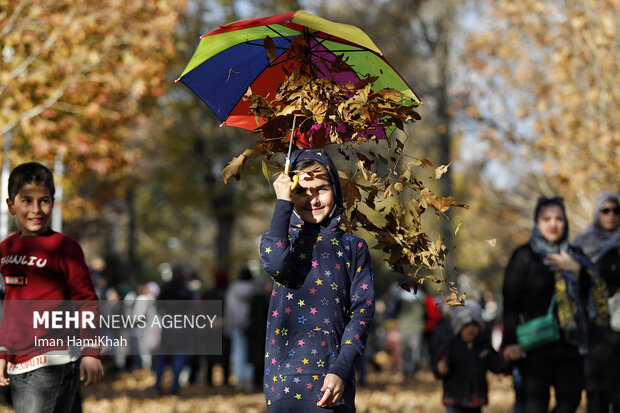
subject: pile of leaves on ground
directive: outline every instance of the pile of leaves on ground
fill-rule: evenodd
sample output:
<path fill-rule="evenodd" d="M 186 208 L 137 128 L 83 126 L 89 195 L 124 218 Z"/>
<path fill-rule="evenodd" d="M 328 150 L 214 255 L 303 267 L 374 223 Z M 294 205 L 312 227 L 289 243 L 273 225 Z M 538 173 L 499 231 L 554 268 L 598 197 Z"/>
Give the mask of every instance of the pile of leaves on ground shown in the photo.
<path fill-rule="evenodd" d="M 266 411 L 263 393 L 245 393 L 235 392 L 231 386 L 223 386 L 209 387 L 203 383 L 198 383 L 182 388 L 178 395 L 160 395 L 152 389 L 155 379 L 154 372 L 143 369 L 134 371 L 107 375 L 103 382 L 91 387 L 81 389 L 84 400 L 82 405 L 84 413 L 146 412 L 151 413 L 221 413 L 228 412 L 251 413 L 262 413 Z M 441 402 L 442 389 L 441 384 L 429 371 L 423 370 L 417 372 L 414 378 L 406 380 L 386 369 L 378 372 L 369 371 L 367 385 L 358 387 L 356 398 L 357 411 L 361 413 L 374 413 L 378 412 L 395 413 L 407 412 L 420 413 L 444 413 L 445 409 Z M 514 397 L 511 377 L 490 375 L 490 404 L 484 412 L 511 413 Z M 7 406 L 0 406 L 0 413 L 6 413 L 14 411 Z"/>

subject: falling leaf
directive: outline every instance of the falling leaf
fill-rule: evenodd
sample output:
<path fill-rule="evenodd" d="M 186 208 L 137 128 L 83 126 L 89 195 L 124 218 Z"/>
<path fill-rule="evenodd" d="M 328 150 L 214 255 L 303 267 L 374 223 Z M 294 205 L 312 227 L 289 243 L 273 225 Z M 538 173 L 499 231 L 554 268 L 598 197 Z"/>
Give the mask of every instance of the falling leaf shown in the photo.
<path fill-rule="evenodd" d="M 454 232 L 454 234 L 456 237 L 460 229 L 462 224 L 462 219 L 458 224 Z"/>
<path fill-rule="evenodd" d="M 496 245 L 497 240 L 495 238 L 493 239 L 485 240 L 485 241 L 489 246 L 493 247 L 497 246 Z"/>
<path fill-rule="evenodd" d="M 270 178 L 269 169 L 267 163 L 265 160 L 262 160 L 262 170 L 263 176 L 268 180 L 266 181 L 270 181 L 271 176 Z"/>
<path fill-rule="evenodd" d="M 226 184 L 227 180 L 234 176 L 235 178 L 239 179 L 239 170 L 246 162 L 249 156 L 251 156 L 255 151 L 247 148 L 242 154 L 237 157 L 234 157 L 224 169 L 222 172 L 222 178 Z"/>
<path fill-rule="evenodd" d="M 448 172 L 448 169 L 451 164 L 450 162 L 449 164 L 440 166 L 435 169 L 435 179 L 440 179 L 442 175 L 443 175 Z"/>
<path fill-rule="evenodd" d="M 466 204 L 456 201 L 454 197 L 441 197 L 437 196 L 431 192 L 428 188 L 426 188 L 420 192 L 426 201 L 426 203 L 437 211 L 442 213 L 448 210 L 452 206 L 464 207 L 467 208 Z"/>
<path fill-rule="evenodd" d="M 276 58 L 276 48 L 275 43 L 271 37 L 267 36 L 266 36 L 264 40 L 264 47 L 266 51 L 267 55 L 267 59 L 271 62 L 273 62 Z"/>
<path fill-rule="evenodd" d="M 341 177 L 340 179 L 346 208 L 350 208 L 354 205 L 356 201 L 361 201 L 361 193 L 359 189 L 350 179 Z"/>

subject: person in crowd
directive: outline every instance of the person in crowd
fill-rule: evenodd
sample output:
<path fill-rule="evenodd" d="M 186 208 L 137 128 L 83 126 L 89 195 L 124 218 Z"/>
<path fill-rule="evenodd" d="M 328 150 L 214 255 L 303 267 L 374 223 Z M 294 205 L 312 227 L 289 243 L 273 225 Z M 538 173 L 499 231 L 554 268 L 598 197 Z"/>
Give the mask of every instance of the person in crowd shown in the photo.
<path fill-rule="evenodd" d="M 426 295 L 421 288 L 416 293 L 399 288 L 397 319 L 401 336 L 403 353 L 402 372 L 405 378 L 411 379 L 419 368 L 421 363 L 423 339 L 425 322 L 425 305 Z"/>
<path fill-rule="evenodd" d="M 151 281 L 138 287 L 138 292 L 133 309 L 133 318 L 143 317 L 146 321 L 147 325 L 152 325 L 153 320 L 156 316 L 157 310 L 156 300 L 160 292 L 160 286 L 155 282 Z M 134 328 L 136 336 L 138 355 L 140 359 L 140 364 L 142 368 L 149 369 L 152 367 L 152 356 L 158 347 L 161 339 L 161 335 L 159 330 L 155 328 Z"/>
<path fill-rule="evenodd" d="M 182 371 L 186 364 L 188 354 L 181 348 L 176 348 L 175 354 L 166 354 L 165 349 L 179 344 L 178 337 L 174 337 L 174 330 L 163 328 L 161 332 L 161 346 L 158 350 L 153 362 L 156 375 L 155 391 L 159 394 L 163 394 L 162 379 L 167 365 L 171 364 L 173 376 L 171 391 L 172 395 L 177 395 L 180 390 L 180 383 L 179 378 Z M 161 312 L 162 308 L 161 301 L 170 300 L 179 301 L 193 299 L 193 292 L 187 287 L 188 277 L 188 273 L 184 267 L 180 265 L 175 265 L 172 270 L 172 278 L 161 286 L 158 298 L 158 312 Z"/>
<path fill-rule="evenodd" d="M 388 318 L 384 322 L 383 326 L 386 332 L 384 344 L 384 349 L 389 355 L 390 364 L 389 364 L 391 373 L 395 375 L 402 373 L 402 361 L 403 355 L 402 342 L 402 338 L 399 330 L 398 321 L 392 318 Z"/>
<path fill-rule="evenodd" d="M 620 315 L 613 311 L 613 306 L 609 306 L 612 317 L 611 326 L 599 326 L 595 323 L 589 323 L 589 351 L 586 357 L 585 368 L 585 384 L 587 392 L 588 413 L 608 413 L 611 404 L 613 411 L 620 411 L 620 327 L 613 321 L 614 316 L 620 320 Z M 605 191 L 597 199 L 592 224 L 576 236 L 573 243 L 583 249 L 584 253 L 589 257 L 606 283 L 609 297 L 620 297 L 620 204 L 618 195 L 611 192 Z"/>
<path fill-rule="evenodd" d="M 246 331 L 248 340 L 248 360 L 251 364 L 253 369 L 252 382 L 252 391 L 262 393 L 263 371 L 265 359 L 265 349 L 266 331 L 265 326 L 268 320 L 269 301 L 273 285 L 272 279 L 263 273 L 254 279 L 254 292 L 250 301 L 250 322 Z"/>
<path fill-rule="evenodd" d="M 53 231 L 49 226 L 53 209 L 55 190 L 53 174 L 47 167 L 35 162 L 28 162 L 13 168 L 8 180 L 8 211 L 17 218 L 19 232 L 10 236 L 0 244 L 0 268 L 6 290 L 3 319 L 0 331 L 0 386 L 10 386 L 13 406 L 16 412 L 71 411 L 81 379 L 87 386 L 96 383 L 103 377 L 103 368 L 99 358 L 99 348 L 84 347 L 81 354 L 73 352 L 66 342 L 41 348 L 33 347 L 33 342 L 24 343 L 22 334 L 32 329 L 32 316 L 26 320 L 20 301 L 44 300 L 94 302 L 97 298 L 81 246 L 72 237 Z"/>
<path fill-rule="evenodd" d="M 443 402 L 447 413 L 480 413 L 482 406 L 488 404 L 488 391 L 487 372 L 501 373 L 506 364 L 501 357 L 493 348 L 487 337 L 483 332 L 484 326 L 481 316 L 481 307 L 476 301 L 467 300 L 465 306 L 453 309 L 450 319 L 453 335 L 448 342 L 441 346 L 438 355 L 438 361 L 432 365 L 432 369 L 436 376 L 442 380 L 443 388 Z"/>
<path fill-rule="evenodd" d="M 441 334 L 442 322 L 443 318 L 442 305 L 443 304 L 440 296 L 431 294 L 425 283 L 420 287 L 425 291 L 424 302 L 424 332 L 422 344 L 422 354 L 423 362 L 426 358 L 431 366 L 436 361 L 437 351 L 436 347 L 434 345 L 437 336 Z"/>
<path fill-rule="evenodd" d="M 338 412 L 355 412 L 355 361 L 364 351 L 367 334 L 374 312 L 374 299 L 373 272 L 367 243 L 362 239 L 340 229 L 343 210 L 343 195 L 337 171 L 331 159 L 324 150 L 296 150 L 291 159 L 292 168 L 300 180 L 295 187 L 289 174 L 281 173 L 273 184 L 277 198 L 270 227 L 262 236 L 260 247 L 261 266 L 275 281 L 271 296 L 268 316 L 265 361 L 264 389 L 268 412 L 324 412 L 326 408 Z"/>
<path fill-rule="evenodd" d="M 121 296 L 116 287 L 111 287 L 106 289 L 104 298 L 107 301 L 103 301 L 101 307 L 101 316 L 105 318 L 119 317 L 124 314 L 124 304 Z M 114 365 L 113 372 L 116 373 L 123 371 L 127 364 L 127 355 L 129 350 L 127 346 L 119 346 L 115 347 L 104 347 L 102 350 L 103 356 L 110 355 L 114 358 Z M 104 325 L 101 330 L 102 335 L 114 340 L 128 339 L 125 331 L 119 328 L 114 328 Z"/>
<path fill-rule="evenodd" d="M 223 371 L 223 383 L 227 386 L 230 376 L 230 365 L 231 343 L 229 334 L 224 331 L 222 335 L 222 351 L 221 355 L 206 355 L 207 363 L 206 382 L 210 387 L 214 386 L 213 375 L 214 367 L 219 364 Z M 213 274 L 213 286 L 202 295 L 202 300 L 219 300 L 224 302 L 225 296 L 229 284 L 227 271 L 223 269 L 217 269 Z M 225 307 L 223 310 L 222 319 L 226 319 Z M 215 320 L 220 324 L 223 320 Z M 218 324 L 219 327 L 223 326 Z"/>
<path fill-rule="evenodd" d="M 587 317 L 591 317 L 599 324 L 606 324 L 608 316 L 605 283 L 593 269 L 589 260 L 581 251 L 568 243 L 568 226 L 563 199 L 558 197 L 552 198 L 540 197 L 534 212 L 534 225 L 529 242 L 517 248 L 513 253 L 505 270 L 503 287 L 505 343 L 504 355 L 506 359 L 516 361 L 523 380 L 524 411 L 530 413 L 548 412 L 551 386 L 555 389 L 556 404 L 555 413 L 573 413 L 579 405 L 584 382 L 583 355 L 587 350 Z M 546 314 L 554 296 L 556 301 L 553 313 L 557 316 L 560 332 L 560 339 L 524 353 L 517 340 L 516 328 L 518 324 Z"/>
<path fill-rule="evenodd" d="M 92 280 L 94 285 L 96 294 L 100 299 L 104 299 L 106 296 L 106 291 L 108 288 L 108 282 L 105 276 L 106 265 L 106 261 L 102 258 L 97 256 L 91 262 L 90 268 Z"/>
<path fill-rule="evenodd" d="M 250 308 L 251 300 L 254 293 L 254 284 L 252 280 L 252 274 L 250 270 L 244 267 L 240 272 L 239 277 L 231 283 L 226 292 L 224 304 L 225 308 L 224 333 L 231 337 L 231 357 L 233 374 L 236 380 L 235 388 L 239 391 L 243 391 L 250 392 L 253 371 L 248 359 L 248 349 L 247 330 L 251 319 Z"/>

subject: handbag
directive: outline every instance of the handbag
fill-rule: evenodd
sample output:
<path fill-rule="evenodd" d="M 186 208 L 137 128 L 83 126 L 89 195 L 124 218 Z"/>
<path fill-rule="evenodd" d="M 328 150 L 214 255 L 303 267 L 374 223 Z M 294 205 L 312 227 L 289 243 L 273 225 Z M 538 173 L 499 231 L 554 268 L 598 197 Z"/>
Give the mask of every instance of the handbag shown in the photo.
<path fill-rule="evenodd" d="M 546 314 L 523 323 L 517 326 L 516 331 L 517 339 L 520 346 L 523 351 L 528 351 L 559 340 L 560 334 L 559 325 L 553 311 L 556 300 L 556 295 L 554 292 L 548 310 Z"/>

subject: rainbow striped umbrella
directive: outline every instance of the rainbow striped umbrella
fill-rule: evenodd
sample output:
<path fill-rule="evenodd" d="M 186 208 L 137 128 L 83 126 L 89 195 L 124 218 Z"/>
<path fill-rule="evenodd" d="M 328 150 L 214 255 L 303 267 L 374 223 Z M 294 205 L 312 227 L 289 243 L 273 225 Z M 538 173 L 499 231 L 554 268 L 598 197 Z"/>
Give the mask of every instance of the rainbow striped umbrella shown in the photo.
<path fill-rule="evenodd" d="M 369 76 L 379 77 L 372 85 L 372 91 L 387 88 L 395 89 L 408 97 L 415 105 L 420 104 L 419 98 L 398 72 L 393 68 L 370 38 L 360 29 L 355 26 L 333 22 L 302 11 L 294 11 L 288 13 L 269 17 L 246 19 L 223 26 L 201 37 L 200 43 L 192 58 L 178 80 L 184 84 L 206 103 L 222 124 L 251 130 L 257 127 L 255 116 L 250 111 L 250 103 L 242 98 L 248 89 L 261 96 L 273 95 L 295 62 L 291 62 L 288 50 L 297 36 L 304 35 L 307 39 L 312 61 L 318 68 L 318 76 L 332 80 L 339 84 L 354 83 Z M 330 72 L 331 63 L 340 57 L 346 62 L 352 70 Z M 276 56 L 266 57 L 266 38 L 272 39 Z M 379 139 L 388 137 L 393 129 L 372 132 Z"/>

